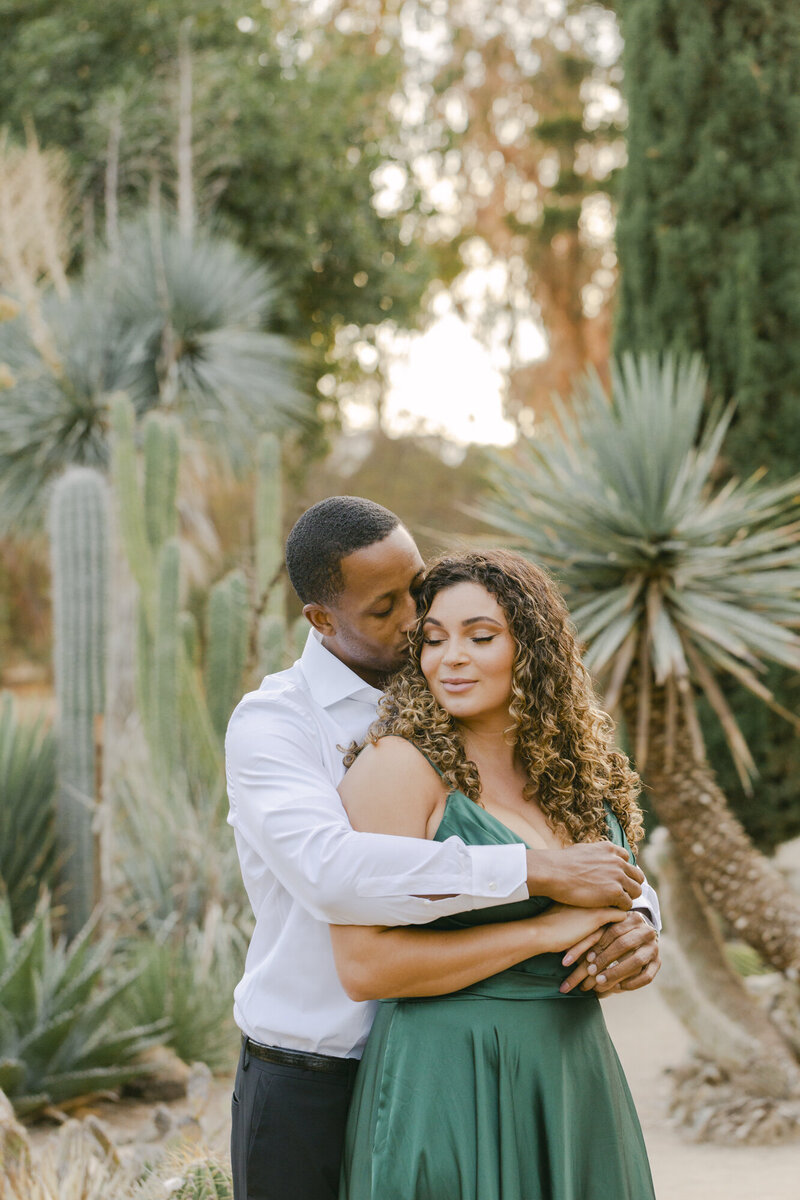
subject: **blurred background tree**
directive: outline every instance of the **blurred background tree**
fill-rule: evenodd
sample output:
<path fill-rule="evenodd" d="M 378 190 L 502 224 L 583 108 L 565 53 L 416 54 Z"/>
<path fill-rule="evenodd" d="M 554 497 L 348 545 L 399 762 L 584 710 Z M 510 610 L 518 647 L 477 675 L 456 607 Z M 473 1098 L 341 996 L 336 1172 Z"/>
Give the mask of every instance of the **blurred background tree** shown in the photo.
<path fill-rule="evenodd" d="M 175 202 L 178 184 L 174 149 L 180 100 L 179 47 L 183 28 L 190 53 L 193 163 L 198 212 L 214 219 L 270 264 L 281 283 L 279 329 L 312 346 L 322 358 L 340 324 L 379 321 L 386 313 L 412 324 L 431 268 L 425 253 L 402 237 L 399 219 L 380 217 L 372 203 L 371 173 L 382 163 L 399 124 L 389 102 L 401 83 L 403 61 L 397 45 L 369 23 L 368 30 L 337 20 L 335 7 L 320 20 L 288 0 L 270 5 L 192 0 L 146 4 L 83 0 L 68 13 L 54 0 L 36 0 L 35 5 L 12 3 L 6 7 L 0 61 L 0 112 L 17 137 L 29 118 L 47 141 L 65 149 L 77 178 L 83 230 L 74 253 L 90 254 L 93 240 L 121 215 L 141 207 L 156 190 Z"/>
<path fill-rule="evenodd" d="M 612 209 L 615 174 L 624 161 L 623 107 L 617 87 L 619 43 L 611 15 L 601 6 L 569 1 L 561 5 L 512 4 L 500 7 L 480 0 L 459 0 L 446 6 L 453 50 L 433 82 L 431 117 L 442 130 L 441 172 L 458 197 L 456 238 L 445 226 L 437 248 L 446 279 L 466 266 L 459 252 L 475 237 L 483 240 L 508 277 L 496 307 L 505 313 L 511 370 L 510 389 L 511 407 L 528 406 L 536 416 L 548 411 L 552 390 L 567 394 L 575 377 L 590 364 L 605 372 L 609 353 L 611 304 L 616 276 Z M 540 322 L 547 341 L 547 357 L 526 367 L 518 359 L 519 321 Z"/>
<path fill-rule="evenodd" d="M 628 163 L 621 180 L 617 240 L 621 271 L 615 349 L 699 351 L 709 369 L 709 396 L 735 400 L 738 404 L 721 465 L 722 471 L 742 477 L 767 468 L 770 480 L 788 477 L 800 467 L 800 134 L 800 11 L 795 5 L 748 0 L 661 3 L 657 0 L 620 0 L 616 6 L 624 39 L 624 90 L 629 109 Z M 729 698 L 759 771 L 758 803 L 747 796 L 725 754 L 717 724 L 705 714 L 703 728 L 724 789 L 749 832 L 767 849 L 800 833 L 800 801 L 796 784 L 800 760 L 800 736 L 733 684 Z M 788 710 L 800 710 L 800 675 L 772 666 L 765 681 Z"/>

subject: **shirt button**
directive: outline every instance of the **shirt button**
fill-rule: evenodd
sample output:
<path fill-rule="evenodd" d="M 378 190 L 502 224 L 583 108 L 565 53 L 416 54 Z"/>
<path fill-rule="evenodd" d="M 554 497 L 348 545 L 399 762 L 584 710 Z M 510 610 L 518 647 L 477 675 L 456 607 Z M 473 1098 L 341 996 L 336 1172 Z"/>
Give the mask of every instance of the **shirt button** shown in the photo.
<path fill-rule="evenodd" d="M 497 889 L 497 885 L 495 881 L 491 881 L 490 883 L 489 881 L 488 887 L 490 891 L 496 891 Z"/>

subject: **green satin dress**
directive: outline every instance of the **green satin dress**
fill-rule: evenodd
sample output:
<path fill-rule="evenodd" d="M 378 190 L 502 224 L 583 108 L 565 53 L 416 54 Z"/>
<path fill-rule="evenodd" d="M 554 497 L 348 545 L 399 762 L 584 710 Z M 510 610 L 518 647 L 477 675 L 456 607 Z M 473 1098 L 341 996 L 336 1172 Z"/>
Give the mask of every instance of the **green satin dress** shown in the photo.
<path fill-rule="evenodd" d="M 569 972 L 561 964 L 561 954 L 542 954 L 458 992 L 434 998 L 382 1001 L 358 1072 L 346 1136 L 340 1200 L 655 1200 L 645 1146 L 633 1102 L 596 996 L 577 990 L 562 996 L 558 987 Z M 522 842 L 517 835 L 459 791 L 449 796 L 436 841 L 455 835 L 472 845 Z M 552 903 L 545 897 L 469 912 L 435 922 L 439 928 L 458 928 L 538 915 Z M 609 838 L 626 846 L 622 829 L 609 809 Z"/>

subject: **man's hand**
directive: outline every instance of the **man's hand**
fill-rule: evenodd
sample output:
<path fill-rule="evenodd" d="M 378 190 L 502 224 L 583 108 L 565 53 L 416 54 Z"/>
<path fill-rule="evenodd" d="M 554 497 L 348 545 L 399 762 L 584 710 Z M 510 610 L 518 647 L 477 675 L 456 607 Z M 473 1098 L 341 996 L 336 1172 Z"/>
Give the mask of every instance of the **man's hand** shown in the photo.
<path fill-rule="evenodd" d="M 616 907 L 629 911 L 633 900 L 640 895 L 644 874 L 638 867 L 630 863 L 625 849 L 607 842 L 582 843 L 559 850 L 527 850 L 529 894 L 548 897 L 561 903 L 579 907 Z"/>
<path fill-rule="evenodd" d="M 573 948 L 561 959 L 564 966 L 577 962 L 576 967 L 561 986 L 560 990 L 565 993 L 578 986 L 585 991 L 593 989 L 600 996 L 637 989 L 651 983 L 660 968 L 660 960 L 657 931 L 639 911 L 631 911 L 620 921 L 607 927 L 599 939 L 588 950 L 584 941 Z"/>

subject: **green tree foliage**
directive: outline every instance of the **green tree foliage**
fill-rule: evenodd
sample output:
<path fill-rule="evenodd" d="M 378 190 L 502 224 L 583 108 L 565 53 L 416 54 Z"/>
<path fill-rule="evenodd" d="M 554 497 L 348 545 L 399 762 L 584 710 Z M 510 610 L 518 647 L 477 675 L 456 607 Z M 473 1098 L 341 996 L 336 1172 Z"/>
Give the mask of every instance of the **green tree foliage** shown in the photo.
<path fill-rule="evenodd" d="M 776 477 L 792 474 L 800 462 L 800 238 L 800 7 L 771 0 L 622 0 L 618 5 L 624 39 L 625 89 L 630 109 L 629 160 L 622 184 L 617 236 L 621 273 L 617 349 L 700 351 L 708 365 L 711 393 L 739 401 L 725 456 L 739 474 L 767 465 Z"/>
<path fill-rule="evenodd" d="M 423 255 L 400 238 L 400 220 L 380 218 L 372 204 L 372 173 L 387 158 L 397 126 L 389 104 L 403 69 L 396 43 L 386 39 L 376 54 L 375 36 L 329 18 L 319 19 L 286 0 L 271 4 L 177 0 L 140 4 L 109 0 L 79 0 L 67 10 L 55 0 L 13 1 L 3 7 L 4 36 L 0 51 L 0 112 L 16 134 L 30 115 L 43 141 L 63 146 L 71 155 L 83 196 L 102 224 L 109 186 L 118 192 L 121 205 L 140 204 L 157 180 L 169 192 L 174 185 L 178 30 L 187 20 L 193 59 L 193 125 L 196 180 L 200 210 L 214 208 L 228 228 L 276 268 L 284 292 L 283 328 L 307 338 L 309 325 L 318 333 L 313 344 L 323 350 L 338 324 L 377 321 L 388 311 L 402 320 L 414 312 L 429 271 Z"/>
<path fill-rule="evenodd" d="M 621 0 L 617 7 L 625 40 L 625 90 L 629 104 L 628 165 L 623 177 L 617 235 L 621 270 L 617 347 L 621 350 L 677 348 L 701 351 L 709 367 L 711 394 L 738 400 L 736 416 L 725 446 L 725 463 L 741 477 L 766 466 L 777 479 L 795 472 L 800 464 L 800 135 L 800 7 L 772 0 L 668 0 Z M 730 698 L 760 772 L 758 807 L 749 801 L 724 756 L 719 758 L 721 780 L 739 814 L 762 845 L 769 846 L 800 831 L 797 785 L 800 737 L 734 686 Z M 798 711 L 797 676 L 772 667 L 767 682 L 788 709 Z M 719 733 L 703 719 L 712 754 L 718 745 Z"/>

